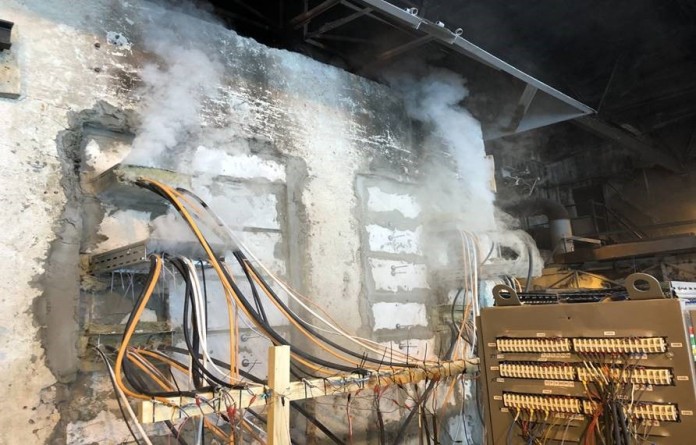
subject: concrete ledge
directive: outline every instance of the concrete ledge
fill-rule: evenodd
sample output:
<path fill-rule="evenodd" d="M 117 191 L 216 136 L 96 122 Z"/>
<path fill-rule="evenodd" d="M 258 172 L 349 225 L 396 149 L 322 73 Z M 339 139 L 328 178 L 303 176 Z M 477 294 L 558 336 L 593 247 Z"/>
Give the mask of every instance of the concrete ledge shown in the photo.
<path fill-rule="evenodd" d="M 20 73 L 19 66 L 17 59 L 16 51 L 10 50 L 0 52 L 0 98 L 16 99 L 20 97 L 21 93 Z"/>
<path fill-rule="evenodd" d="M 165 212 L 168 204 L 164 199 L 152 192 L 136 185 L 136 181 L 142 177 L 158 180 L 171 186 L 191 189 L 191 180 L 189 176 L 168 170 L 137 166 L 119 164 L 111 168 L 95 178 L 91 183 L 94 193 L 102 201 L 114 205 L 119 208 L 123 208 L 147 211 L 155 209 Z"/>

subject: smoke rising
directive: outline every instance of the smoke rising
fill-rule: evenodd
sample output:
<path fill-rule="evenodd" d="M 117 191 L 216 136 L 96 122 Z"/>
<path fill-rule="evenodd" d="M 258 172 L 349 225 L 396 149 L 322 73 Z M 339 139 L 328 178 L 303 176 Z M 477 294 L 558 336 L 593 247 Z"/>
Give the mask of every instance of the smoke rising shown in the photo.
<path fill-rule="evenodd" d="M 522 276 L 527 274 L 530 255 L 532 259 L 532 274 L 536 276 L 540 274 L 543 262 L 533 241 L 527 234 L 514 228 L 513 218 L 495 207 L 494 172 L 492 161 L 487 157 L 480 123 L 464 108 L 463 103 L 469 94 L 465 78 L 449 70 L 412 63 L 408 63 L 388 72 L 385 77 L 390 86 L 402 96 L 409 116 L 424 125 L 422 146 L 425 162 L 422 181 L 423 202 L 430 204 L 431 216 L 428 225 L 430 230 L 427 256 L 436 263 L 430 265 L 441 269 L 437 259 L 448 245 L 461 245 L 460 231 L 476 233 L 482 258 L 490 251 L 486 264 L 494 265 L 500 261 L 500 268 L 493 267 L 494 274 L 505 273 Z M 513 252 L 518 259 L 511 261 L 499 258 L 496 252 L 503 246 Z M 449 158 L 435 155 L 442 152 L 449 153 Z M 494 251 L 491 246 L 498 246 Z"/>
<path fill-rule="evenodd" d="M 154 167 L 161 166 L 161 155 L 187 141 L 205 125 L 201 115 L 205 98 L 214 96 L 223 78 L 223 65 L 211 55 L 210 41 L 205 41 L 203 32 L 195 27 L 196 20 L 191 15 L 209 21 L 210 17 L 205 11 L 188 6 L 184 9 L 173 10 L 155 7 L 149 11 L 149 23 L 144 32 L 143 41 L 145 49 L 155 56 L 156 60 L 143 66 L 140 74 L 143 84 L 139 92 L 142 102 L 141 123 L 136 133 L 131 153 L 126 158 L 125 163 Z"/>
<path fill-rule="evenodd" d="M 401 94 L 410 117 L 425 124 L 429 131 L 423 142 L 423 151 L 438 153 L 444 150 L 450 154 L 455 166 L 456 177 L 440 158 L 425 167 L 426 173 L 425 183 L 429 194 L 437 200 L 443 198 L 438 203 L 442 211 L 466 213 L 467 229 L 476 231 L 496 229 L 494 213 L 494 194 L 492 190 L 492 171 L 490 161 L 487 159 L 480 124 L 460 103 L 469 95 L 464 78 L 457 74 L 448 70 L 438 68 L 418 66 L 410 66 L 405 69 L 388 73 L 386 78 L 391 87 Z"/>

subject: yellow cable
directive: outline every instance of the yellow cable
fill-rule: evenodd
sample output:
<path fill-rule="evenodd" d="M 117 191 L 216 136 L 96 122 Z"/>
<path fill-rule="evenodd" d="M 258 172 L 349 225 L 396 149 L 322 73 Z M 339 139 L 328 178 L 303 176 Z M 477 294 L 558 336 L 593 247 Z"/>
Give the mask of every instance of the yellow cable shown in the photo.
<path fill-rule="evenodd" d="M 123 383 L 121 374 L 124 356 L 129 344 L 136 326 L 155 288 L 162 269 L 162 259 L 158 255 L 154 256 L 155 261 L 150 274 L 150 279 L 140 301 L 140 305 L 135 310 L 132 322 L 124 334 L 123 341 L 119 348 L 115 362 L 114 371 L 116 382 L 120 389 L 126 394 L 132 397 L 150 401 L 151 397 L 133 392 Z M 168 403 L 167 399 L 159 398 L 155 399 Z"/>

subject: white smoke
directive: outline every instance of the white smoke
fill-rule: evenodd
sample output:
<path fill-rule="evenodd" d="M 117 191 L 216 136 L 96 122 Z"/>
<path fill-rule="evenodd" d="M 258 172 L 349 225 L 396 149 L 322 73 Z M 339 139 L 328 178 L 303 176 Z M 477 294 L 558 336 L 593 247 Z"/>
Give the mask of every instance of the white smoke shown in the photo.
<path fill-rule="evenodd" d="M 391 71 L 386 76 L 386 80 L 395 91 L 402 96 L 410 117 L 424 124 L 423 152 L 426 163 L 422 180 L 423 197 L 430 207 L 429 229 L 436 231 L 429 234 L 428 256 L 434 261 L 447 245 L 459 245 L 461 238 L 455 233 L 462 231 L 476 233 L 482 258 L 490 251 L 487 267 L 496 274 L 506 273 L 519 276 L 527 276 L 530 257 L 532 258 L 532 275 L 538 276 L 544 264 L 532 239 L 524 232 L 511 230 L 510 217 L 495 208 L 494 172 L 491 160 L 487 157 L 480 123 L 464 108 L 463 102 L 469 94 L 464 77 L 449 70 L 414 64 L 407 64 Z M 491 240 L 498 247 L 505 247 L 518 255 L 515 261 L 498 259 L 490 245 Z M 443 152 L 449 153 L 451 159 L 436 155 Z M 446 227 L 457 228 L 453 231 L 441 230 Z M 488 245 L 480 240 L 489 239 Z"/>
<path fill-rule="evenodd" d="M 125 163 L 155 167 L 162 167 L 162 155 L 186 141 L 205 124 L 201 115 L 205 98 L 214 96 L 223 78 L 223 66 L 211 56 L 210 43 L 205 40 L 202 32 L 195 26 L 196 20 L 191 14 L 206 14 L 190 7 L 184 12 L 155 7 L 149 11 L 150 22 L 143 35 L 143 43 L 146 50 L 155 56 L 156 60 L 145 65 L 139 73 L 143 83 L 140 93 L 142 100 L 141 123 L 136 133 L 131 153 L 126 158 Z"/>
<path fill-rule="evenodd" d="M 476 231 L 496 229 L 494 210 L 494 193 L 492 189 L 492 179 L 493 173 L 490 162 L 487 158 L 480 124 L 461 104 L 468 94 L 464 78 L 457 74 L 448 70 L 429 67 L 409 67 L 398 72 L 394 71 L 387 75 L 387 82 L 403 97 L 408 113 L 413 119 L 423 122 L 431 131 L 431 136 L 425 139 L 423 149 L 437 152 L 445 150 L 449 152 L 456 164 L 457 181 L 450 181 L 448 173 L 441 163 L 428 166 L 427 188 L 431 188 L 435 199 L 442 197 L 441 205 L 447 206 L 451 212 L 468 213 L 469 229 Z"/>

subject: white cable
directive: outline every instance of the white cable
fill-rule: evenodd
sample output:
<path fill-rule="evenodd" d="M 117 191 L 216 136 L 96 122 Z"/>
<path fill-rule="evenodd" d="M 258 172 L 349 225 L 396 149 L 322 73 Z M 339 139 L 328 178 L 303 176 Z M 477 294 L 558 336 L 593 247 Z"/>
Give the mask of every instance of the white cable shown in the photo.
<path fill-rule="evenodd" d="M 225 379 L 231 375 L 231 371 L 226 371 L 218 367 L 214 362 L 208 351 L 207 337 L 207 333 L 204 328 L 206 326 L 205 307 L 204 298 L 200 290 L 200 283 L 195 266 L 191 260 L 184 257 L 180 257 L 183 261 L 187 269 L 187 273 L 190 279 L 191 285 L 193 289 L 194 299 L 194 303 L 197 317 L 198 331 L 202 354 L 201 361 L 204 368 L 208 364 L 207 370 L 214 370 L 220 374 Z M 229 329 L 233 329 L 232 325 Z M 193 360 L 197 360 L 194 356 Z"/>
<path fill-rule="evenodd" d="M 149 438 L 144 431 L 135 414 L 131 407 L 129 402 L 125 395 L 121 389 L 118 385 L 114 385 L 117 393 L 117 397 L 120 397 L 124 404 L 131 420 L 135 424 L 136 428 L 140 434 L 143 441 L 148 445 L 153 445 Z M 116 381 L 114 372 L 112 367 L 108 360 L 105 360 L 110 376 L 114 382 Z"/>
<path fill-rule="evenodd" d="M 388 352 L 388 349 L 370 340 L 351 335 L 341 328 L 331 323 L 317 313 L 309 307 L 296 295 L 294 291 L 287 286 L 267 268 L 237 236 L 224 221 L 223 221 L 208 207 L 208 214 L 215 220 L 217 224 L 225 229 L 230 240 L 236 246 L 249 258 L 256 264 L 295 301 L 308 312 L 336 332 L 344 336 L 354 343 L 375 353 L 381 354 Z M 366 344 L 374 344 L 375 347 L 370 347 Z M 374 348 L 376 347 L 383 348 L 378 350 Z"/>
<path fill-rule="evenodd" d="M 205 417 L 203 414 L 200 419 L 199 425 L 196 437 L 196 444 L 198 445 L 202 445 L 203 443 L 203 429 Z"/>

